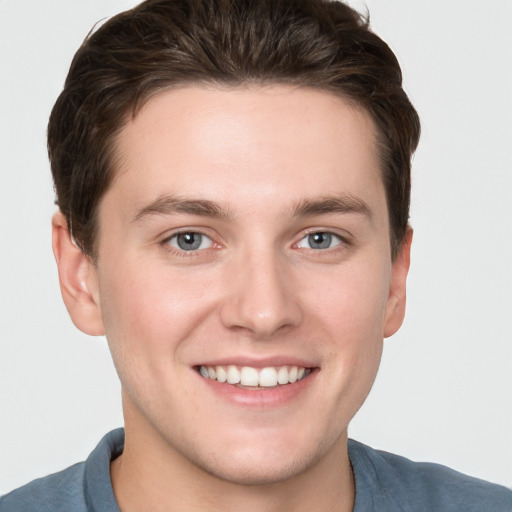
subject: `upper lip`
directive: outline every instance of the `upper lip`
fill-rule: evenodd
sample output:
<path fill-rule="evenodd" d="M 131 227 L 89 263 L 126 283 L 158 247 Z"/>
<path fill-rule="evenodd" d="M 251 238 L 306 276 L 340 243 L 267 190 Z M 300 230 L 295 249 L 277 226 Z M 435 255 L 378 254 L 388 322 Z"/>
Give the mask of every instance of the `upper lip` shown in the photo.
<path fill-rule="evenodd" d="M 242 367 L 246 366 L 255 368 L 276 367 L 288 365 L 289 366 L 295 366 L 307 368 L 314 368 L 318 366 L 311 360 L 301 358 L 293 356 L 280 355 L 276 356 L 260 358 L 233 355 L 218 358 L 202 360 L 194 365 L 195 367 L 202 366 L 224 366 L 233 365 Z"/>

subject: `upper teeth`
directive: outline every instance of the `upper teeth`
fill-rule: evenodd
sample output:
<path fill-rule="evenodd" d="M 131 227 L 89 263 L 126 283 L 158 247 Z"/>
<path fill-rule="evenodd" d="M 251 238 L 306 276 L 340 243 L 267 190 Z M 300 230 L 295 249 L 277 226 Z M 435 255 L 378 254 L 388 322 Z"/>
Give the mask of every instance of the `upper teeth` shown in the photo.
<path fill-rule="evenodd" d="M 221 366 L 203 366 L 200 366 L 200 373 L 203 377 L 213 379 L 219 382 L 226 382 L 230 384 L 240 384 L 246 386 L 254 386 L 271 387 L 286 384 L 293 383 L 303 378 L 309 374 L 310 370 L 303 367 L 293 366 L 265 367 L 260 369 L 246 366 L 239 368 L 235 365 Z"/>

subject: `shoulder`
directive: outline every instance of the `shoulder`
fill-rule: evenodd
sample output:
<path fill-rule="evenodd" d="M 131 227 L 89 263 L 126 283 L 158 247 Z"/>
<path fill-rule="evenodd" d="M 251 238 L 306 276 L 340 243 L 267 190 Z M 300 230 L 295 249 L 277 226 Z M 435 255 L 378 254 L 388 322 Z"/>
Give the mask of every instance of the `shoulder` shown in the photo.
<path fill-rule="evenodd" d="M 96 510 L 120 512 L 113 491 L 110 478 L 110 462 L 121 453 L 124 447 L 124 429 L 116 429 L 105 436 L 91 453 L 85 462 L 76 464 L 63 471 L 35 480 L 24 486 L 19 488 L 0 498 L 0 512 L 85 512 Z"/>
<path fill-rule="evenodd" d="M 385 452 L 376 450 L 350 439 L 349 444 L 349 454 L 354 470 L 356 481 L 356 500 L 359 487 L 372 495 L 372 503 L 387 503 L 389 510 L 452 512 L 512 512 L 512 491 L 504 487 L 462 474 L 439 464 L 414 462 L 406 458 Z M 374 510 L 380 510 L 376 505 Z"/>
<path fill-rule="evenodd" d="M 85 463 L 79 463 L 63 471 L 33 481 L 19 488 L 0 498 L 0 511 L 5 512 L 48 512 L 52 511 L 61 512 L 72 510 L 78 512 L 86 511 L 83 483 Z"/>

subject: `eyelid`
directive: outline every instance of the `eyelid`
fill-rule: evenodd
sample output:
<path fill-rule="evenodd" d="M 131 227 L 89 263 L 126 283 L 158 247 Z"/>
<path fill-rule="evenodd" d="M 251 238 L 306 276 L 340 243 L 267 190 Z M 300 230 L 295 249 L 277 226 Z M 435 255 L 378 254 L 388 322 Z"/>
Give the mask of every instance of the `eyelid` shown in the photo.
<path fill-rule="evenodd" d="M 335 248 L 344 243 L 346 243 L 344 239 L 339 235 L 330 231 L 324 230 L 314 230 L 305 234 L 296 244 L 297 248 L 306 249 L 317 251 L 328 251 Z M 303 241 L 307 241 L 310 236 L 315 234 L 319 234 L 328 235 L 333 239 L 338 242 L 326 248 L 322 248 L 304 247 L 300 245 Z"/>
<path fill-rule="evenodd" d="M 168 231 L 162 235 L 158 245 L 162 246 L 166 251 L 182 256 L 194 256 L 212 249 L 218 250 L 225 247 L 223 242 L 218 242 L 218 237 L 216 230 L 213 234 L 207 232 L 212 231 L 209 227 L 197 226 L 190 227 L 189 226 L 176 228 Z M 292 244 L 292 248 L 303 249 L 312 253 L 325 253 L 342 249 L 338 246 L 344 246 L 346 249 L 354 243 L 350 234 L 343 230 L 341 234 L 339 229 L 332 227 L 312 227 L 302 231 L 298 240 Z M 185 250 L 170 243 L 171 240 L 182 234 L 188 233 L 198 234 L 210 240 L 209 246 L 202 248 Z M 328 234 L 335 238 L 338 242 L 331 247 L 325 248 L 299 247 L 300 243 L 309 236 L 318 233 Z"/>
<path fill-rule="evenodd" d="M 167 229 L 159 234 L 156 238 L 160 239 L 160 243 L 164 243 L 169 241 L 172 238 L 178 235 L 188 233 L 200 234 L 209 238 L 213 240 L 219 237 L 215 233 L 212 229 L 204 226 L 186 226 L 181 226 Z"/>
<path fill-rule="evenodd" d="M 197 256 L 210 249 L 217 249 L 221 247 L 221 244 L 217 242 L 212 234 L 209 234 L 205 231 L 210 231 L 206 228 L 198 227 L 181 227 L 169 231 L 163 235 L 161 239 L 158 243 L 165 251 L 180 256 Z M 206 238 L 211 242 L 208 247 L 188 250 L 181 249 L 180 247 L 170 243 L 172 239 L 176 239 L 181 234 L 187 234 L 187 233 L 200 235 Z"/>
<path fill-rule="evenodd" d="M 331 227 L 313 227 L 307 229 L 303 231 L 298 238 L 298 241 L 294 243 L 295 248 L 303 240 L 309 236 L 317 233 L 328 234 L 339 239 L 341 244 L 348 245 L 353 245 L 352 237 L 349 233 L 344 230 L 340 232 L 342 230 Z"/>
<path fill-rule="evenodd" d="M 186 232 L 176 233 L 169 237 L 167 243 L 168 243 L 177 250 L 188 252 L 193 252 L 203 250 L 209 248 L 213 245 L 213 240 L 209 236 L 202 233 L 191 231 L 184 231 Z M 188 250 L 181 247 L 180 248 L 178 240 L 180 236 L 185 234 L 193 235 L 197 236 L 198 234 L 201 238 L 200 247 L 195 248 L 191 248 Z M 206 238 L 206 243 L 210 242 L 207 247 L 201 247 L 204 243 Z M 172 242 L 176 241 L 176 245 Z"/>

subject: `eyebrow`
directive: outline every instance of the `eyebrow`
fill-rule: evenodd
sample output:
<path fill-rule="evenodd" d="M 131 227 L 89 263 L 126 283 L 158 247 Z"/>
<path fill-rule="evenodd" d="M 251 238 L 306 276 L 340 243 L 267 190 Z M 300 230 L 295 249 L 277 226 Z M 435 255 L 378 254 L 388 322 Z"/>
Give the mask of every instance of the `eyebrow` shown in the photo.
<path fill-rule="evenodd" d="M 229 211 L 225 210 L 217 203 L 209 200 L 199 199 L 186 199 L 175 196 L 162 196 L 146 206 L 137 210 L 131 222 L 136 222 L 150 215 L 169 215 L 183 213 L 222 219 L 227 219 L 232 217 Z"/>
<path fill-rule="evenodd" d="M 137 222 L 148 216 L 155 215 L 189 214 L 227 220 L 233 218 L 232 213 L 214 201 L 202 199 L 186 199 L 175 196 L 166 195 L 158 198 L 148 205 L 137 210 L 131 222 Z M 359 198 L 351 195 L 343 194 L 339 195 L 322 197 L 317 199 L 305 199 L 298 202 L 291 208 L 292 217 L 305 217 L 317 215 L 325 215 L 335 213 L 355 213 L 364 215 L 372 219 L 372 212 L 366 202 Z"/>
<path fill-rule="evenodd" d="M 355 213 L 367 216 L 372 220 L 373 214 L 367 203 L 358 197 L 346 194 L 332 196 L 328 196 L 313 200 L 307 199 L 298 202 L 292 209 L 292 215 L 298 217 L 304 217 L 318 215 L 325 215 L 333 213 Z"/>

